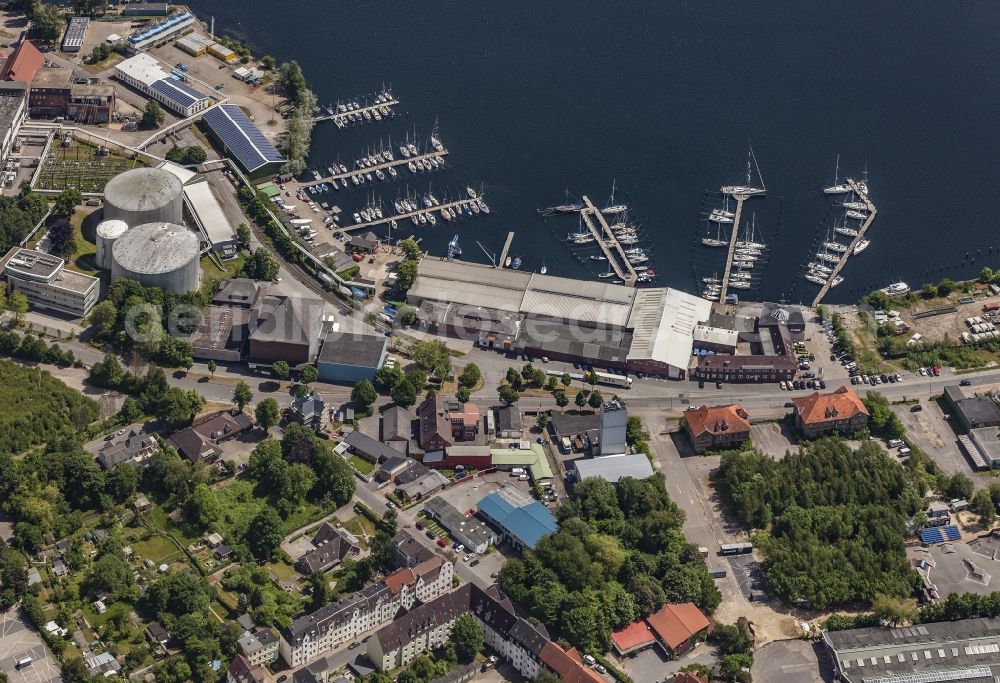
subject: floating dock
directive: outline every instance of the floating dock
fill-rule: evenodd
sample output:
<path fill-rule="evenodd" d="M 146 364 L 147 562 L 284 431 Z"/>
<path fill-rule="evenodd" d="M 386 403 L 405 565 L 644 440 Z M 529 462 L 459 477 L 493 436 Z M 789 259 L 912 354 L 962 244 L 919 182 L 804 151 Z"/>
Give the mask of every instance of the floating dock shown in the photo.
<path fill-rule="evenodd" d="M 503 249 L 501 253 L 499 261 L 495 266 L 499 268 L 503 268 L 511 246 L 515 233 L 513 232 L 509 232 L 506 239 Z"/>
<path fill-rule="evenodd" d="M 342 112 L 325 113 L 314 117 L 314 121 L 333 121 L 340 129 L 353 122 L 361 123 L 377 121 L 395 115 L 391 108 L 398 105 L 399 101 L 389 93 L 383 93 L 388 99 Z M 390 109 L 388 115 L 383 112 L 384 108 Z"/>
<path fill-rule="evenodd" d="M 625 253 L 625 249 L 611 229 L 600 210 L 596 208 L 585 194 L 582 198 L 584 206 L 580 211 L 584 223 L 594 237 L 618 279 L 628 286 L 635 286 L 637 274 L 632 264 Z"/>
<path fill-rule="evenodd" d="M 320 178 L 316 180 L 300 183 L 302 188 L 340 181 L 349 180 L 353 177 L 386 170 L 390 168 L 406 167 L 409 162 L 423 161 L 435 158 L 442 159 L 450 153 L 446 147 L 441 149 L 407 157 L 394 158 L 393 160 L 362 168 L 349 169 L 346 173 L 341 173 Z M 366 179 L 366 183 L 374 183 Z"/>
<path fill-rule="evenodd" d="M 847 182 L 855 193 L 867 205 L 868 217 L 858 230 L 858 235 L 854 237 L 846 251 L 844 252 L 814 299 L 811 305 L 814 307 L 821 303 L 831 287 L 831 284 L 845 265 L 857 246 L 864 237 L 867 230 L 871 225 L 876 217 L 877 209 L 868 196 L 854 179 L 846 178 Z"/>
<path fill-rule="evenodd" d="M 731 237 L 727 253 L 726 263 L 722 280 L 719 299 L 721 303 L 725 303 L 731 276 L 736 245 L 739 239 L 739 228 L 741 217 L 742 209 L 745 202 L 749 197 L 748 195 L 732 195 L 736 202 L 735 215 L 731 232 Z"/>
<path fill-rule="evenodd" d="M 443 202 L 438 205 L 427 208 L 422 207 L 409 212 L 388 216 L 383 218 L 359 223 L 347 226 L 330 226 L 345 232 L 367 229 L 390 223 L 394 220 L 398 222 L 425 214 L 439 212 L 443 209 L 455 209 L 459 211 L 464 210 L 466 206 L 470 206 L 479 202 L 479 198 L 465 198 L 448 202 Z M 440 218 L 446 224 L 458 219 L 454 219 L 450 221 Z"/>

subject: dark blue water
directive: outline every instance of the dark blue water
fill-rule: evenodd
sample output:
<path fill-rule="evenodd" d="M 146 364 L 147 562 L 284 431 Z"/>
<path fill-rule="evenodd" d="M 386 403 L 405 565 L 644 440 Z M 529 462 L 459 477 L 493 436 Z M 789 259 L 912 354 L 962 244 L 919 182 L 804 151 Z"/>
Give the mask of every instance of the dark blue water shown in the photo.
<path fill-rule="evenodd" d="M 388 135 L 396 142 L 414 128 L 424 138 L 438 119 L 440 136 L 451 151 L 449 170 L 413 178 L 404 169 L 397 186 L 377 185 L 376 192 L 387 204 L 403 190 L 456 191 L 470 183 L 484 188 L 494 213 L 457 224 L 406 230 L 424 238 L 424 246 L 439 255 L 457 230 L 467 258 L 486 260 L 475 241 L 498 252 L 509 229 L 517 232 L 513 249 L 531 270 L 546 264 L 552 274 L 583 277 L 598 270 L 574 258 L 561 238 L 576 226 L 573 218 L 542 220 L 535 210 L 562 201 L 565 190 L 605 202 L 614 181 L 650 237 L 660 284 L 696 291 L 696 278 L 719 269 L 720 257 L 695 244 L 705 208 L 718 200 L 717 187 L 744 176 L 748 141 L 752 143 L 769 196 L 746 204 L 772 249 L 753 296 L 808 301 L 817 290 L 797 274 L 834 214 L 820 187 L 832 183 L 836 156 L 840 154 L 841 177 L 866 171 L 879 214 L 869 234 L 873 244 L 845 267 L 846 282 L 831 293 L 830 301 L 846 301 L 900 278 L 915 286 L 928 281 L 974 275 L 985 265 L 1000 266 L 1000 237 L 992 204 L 1000 182 L 995 114 L 1000 108 L 1000 42 L 994 38 L 1000 7 L 991 2 L 828 2 L 766 3 L 640 0 L 627 3 L 569 1 L 495 3 L 328 0 L 293 0 L 279 4 L 254 0 L 192 0 L 203 20 L 215 13 L 217 31 L 246 40 L 256 53 L 298 60 L 322 103 L 359 97 L 390 83 L 404 114 L 393 121 L 340 131 L 331 122 L 317 125 L 311 163 L 321 168 L 337 157 L 346 162 Z M 364 204 L 364 189 L 334 194 L 332 201 L 347 209 Z"/>

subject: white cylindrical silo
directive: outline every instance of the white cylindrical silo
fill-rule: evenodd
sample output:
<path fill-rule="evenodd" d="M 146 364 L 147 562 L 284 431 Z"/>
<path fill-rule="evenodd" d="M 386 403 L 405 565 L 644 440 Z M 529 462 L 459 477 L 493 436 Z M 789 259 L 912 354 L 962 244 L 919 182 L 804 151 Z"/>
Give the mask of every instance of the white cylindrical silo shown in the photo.
<path fill-rule="evenodd" d="M 109 219 L 101 222 L 96 229 L 96 249 L 95 260 L 97 267 L 110 270 L 112 261 L 112 249 L 116 240 L 128 230 L 128 226 L 124 221 L 116 219 Z"/>
<path fill-rule="evenodd" d="M 181 223 L 183 211 L 183 187 L 179 177 L 167 171 L 159 168 L 136 168 L 124 172 L 112 178 L 105 186 L 104 199 L 104 219 L 119 219 L 132 226 L 155 222 Z"/>
<path fill-rule="evenodd" d="M 196 290 L 199 285 L 200 267 L 199 263 L 200 241 L 195 233 L 180 225 L 164 222 L 155 222 L 132 227 L 116 240 L 112 248 L 112 280 L 123 278 L 135 280 L 147 286 L 155 286 L 169 292 L 180 293 Z"/>

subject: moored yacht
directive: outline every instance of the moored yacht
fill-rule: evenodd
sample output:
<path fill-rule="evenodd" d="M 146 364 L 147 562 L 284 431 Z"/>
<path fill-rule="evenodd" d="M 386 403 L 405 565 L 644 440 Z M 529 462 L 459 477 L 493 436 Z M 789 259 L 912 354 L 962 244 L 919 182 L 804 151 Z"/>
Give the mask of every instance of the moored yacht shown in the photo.
<path fill-rule="evenodd" d="M 862 211 L 852 210 L 846 210 L 845 215 L 849 218 L 857 219 L 863 221 L 868 219 L 869 216 L 870 215 Z"/>
<path fill-rule="evenodd" d="M 890 296 L 901 296 L 910 292 L 910 288 L 908 284 L 904 282 L 897 282 L 879 290 L 880 291 Z"/>
<path fill-rule="evenodd" d="M 848 247 L 836 242 L 832 241 L 827 241 L 822 243 L 826 249 L 840 253 L 845 253 L 848 249 Z"/>
<path fill-rule="evenodd" d="M 854 250 L 855 255 L 859 254 L 867 248 L 870 244 L 870 240 L 862 239 L 857 245 Z"/>

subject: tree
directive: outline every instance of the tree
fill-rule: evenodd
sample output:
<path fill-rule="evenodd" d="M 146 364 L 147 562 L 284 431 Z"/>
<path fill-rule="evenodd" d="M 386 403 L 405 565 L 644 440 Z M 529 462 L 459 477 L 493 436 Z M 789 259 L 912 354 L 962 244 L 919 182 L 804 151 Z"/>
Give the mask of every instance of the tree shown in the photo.
<path fill-rule="evenodd" d="M 398 265 L 396 273 L 396 287 L 403 292 L 407 291 L 414 285 L 418 272 L 417 262 L 413 261 L 404 261 Z"/>
<path fill-rule="evenodd" d="M 554 398 L 557 406 L 561 409 L 568 405 L 569 401 L 568 397 L 564 391 L 555 391 L 554 394 Z"/>
<path fill-rule="evenodd" d="M 587 403 L 587 396 L 585 392 L 581 391 L 576 394 L 574 401 L 577 408 L 583 408 Z"/>
<path fill-rule="evenodd" d="M 569 373 L 563 373 L 560 378 L 560 382 L 563 386 L 568 388 L 572 382 L 572 378 Z"/>
<path fill-rule="evenodd" d="M 253 398 L 252 390 L 246 382 L 240 381 L 235 387 L 233 395 L 233 402 L 237 405 L 238 409 L 242 412 L 246 406 L 250 404 Z"/>
<path fill-rule="evenodd" d="M 971 500 L 970 505 L 973 512 L 979 516 L 980 523 L 985 527 L 990 527 L 996 518 L 996 507 L 988 489 L 981 489 L 976 491 Z"/>
<path fill-rule="evenodd" d="M 245 261 L 243 268 L 244 272 L 247 276 L 256 280 L 265 281 L 272 281 L 277 277 L 280 267 L 280 265 L 276 258 L 265 247 L 258 247 L 254 252 L 250 258 Z"/>
<path fill-rule="evenodd" d="M 336 506 L 341 506 L 350 500 L 354 493 L 356 482 L 352 469 L 344 460 L 329 449 L 324 449 L 317 455 L 314 465 L 314 469 L 317 476 L 316 486 L 314 490 L 317 497 L 330 497 Z"/>
<path fill-rule="evenodd" d="M 466 388 L 471 389 L 481 380 L 481 372 L 478 366 L 474 363 L 468 363 L 463 369 L 458 379 L 459 385 Z"/>
<path fill-rule="evenodd" d="M 415 341 L 411 348 L 411 357 L 417 367 L 427 373 L 435 373 L 443 378 L 447 376 L 450 370 L 451 362 L 450 352 L 445 344 L 439 341 L 433 340 L 429 341 Z"/>
<path fill-rule="evenodd" d="M 273 439 L 268 438 L 258 443 L 252 452 L 249 461 L 250 476 L 259 484 L 262 491 L 272 494 L 277 494 L 287 486 L 288 463 L 284 460 L 280 443 Z"/>
<path fill-rule="evenodd" d="M 299 381 L 307 385 L 316 382 L 318 379 L 318 370 L 316 366 L 310 364 L 302 368 L 299 373 Z"/>
<path fill-rule="evenodd" d="M 236 230 L 236 237 L 239 248 L 244 250 L 249 248 L 252 235 L 250 227 L 245 223 L 240 223 Z"/>
<path fill-rule="evenodd" d="M 351 400 L 366 410 L 377 400 L 378 394 L 371 382 L 367 379 L 363 379 L 353 386 L 351 396 Z"/>
<path fill-rule="evenodd" d="M 955 498 L 967 500 L 973 495 L 973 485 L 971 480 L 963 474 L 958 473 L 947 479 L 947 483 L 942 492 L 949 498 Z"/>
<path fill-rule="evenodd" d="M 992 282 L 994 275 L 993 269 L 988 266 L 984 266 L 980 274 L 980 280 L 984 283 L 988 283 Z"/>
<path fill-rule="evenodd" d="M 266 70 L 272 71 L 277 68 L 277 63 L 274 57 L 270 55 L 265 55 L 260 60 L 262 68 Z"/>
<path fill-rule="evenodd" d="M 124 503 L 134 495 L 137 489 L 140 477 L 140 471 L 138 467 L 127 463 L 120 463 L 105 474 L 104 488 L 106 493 L 117 503 Z"/>
<path fill-rule="evenodd" d="M 67 219 L 71 217 L 75 211 L 76 207 L 82 200 L 82 195 L 76 188 L 67 188 L 59 193 L 54 202 L 52 209 L 52 213 L 55 217 Z"/>
<path fill-rule="evenodd" d="M 743 674 L 743 669 L 749 669 L 752 665 L 753 661 L 751 655 L 742 653 L 731 653 L 723 656 L 719 661 L 719 673 L 722 678 L 727 681 L 735 681 L 740 680 Z"/>
<path fill-rule="evenodd" d="M 544 432 L 547 427 L 551 421 L 551 415 L 547 412 L 539 412 L 536 422 L 538 427 Z"/>
<path fill-rule="evenodd" d="M 141 121 L 142 128 L 152 129 L 157 128 L 162 125 L 165 119 L 165 114 L 156 100 L 150 99 L 145 106 L 143 115 Z"/>
<path fill-rule="evenodd" d="M 62 680 L 66 683 L 90 683 L 91 679 L 85 664 L 81 657 L 67 657 L 61 668 Z"/>
<path fill-rule="evenodd" d="M 294 463 L 288 466 L 285 481 L 285 486 L 281 493 L 282 497 L 296 507 L 302 503 L 313 489 L 317 481 L 317 476 L 309 466 L 301 463 Z"/>
<path fill-rule="evenodd" d="M 456 393 L 456 400 L 462 403 L 465 403 L 469 401 L 471 397 L 471 394 L 468 388 L 464 386 L 460 386 Z"/>
<path fill-rule="evenodd" d="M 404 254 L 404 258 L 409 261 L 415 261 L 419 259 L 421 254 L 421 250 L 419 244 L 413 239 L 408 238 L 399 242 L 399 246 Z"/>
<path fill-rule="evenodd" d="M 278 424 L 280 417 L 280 408 L 277 402 L 274 398 L 268 397 L 259 402 L 255 409 L 255 418 L 259 427 L 266 432 L 272 427 Z"/>
<path fill-rule="evenodd" d="M 71 254 L 76 250 L 76 243 L 73 228 L 68 219 L 64 218 L 55 218 L 50 225 L 48 229 L 48 237 L 50 244 L 50 250 L 53 254 L 64 256 Z"/>
<path fill-rule="evenodd" d="M 207 368 L 213 378 L 218 366 L 214 359 L 210 359 L 207 364 Z"/>
<path fill-rule="evenodd" d="M 249 548 L 254 557 L 261 561 L 269 561 L 275 549 L 280 545 L 282 538 L 281 521 L 277 513 L 271 507 L 266 507 L 251 519 L 247 532 L 246 541 Z"/>
<path fill-rule="evenodd" d="M 7 301 L 7 310 L 11 311 L 15 316 L 16 323 L 19 325 L 22 321 L 24 316 L 27 312 L 29 307 L 26 295 L 20 291 L 15 291 L 8 296 Z"/>
<path fill-rule="evenodd" d="M 560 677 L 546 669 L 541 669 L 539 673 L 534 679 L 534 683 L 559 683 L 563 680 Z"/>
<path fill-rule="evenodd" d="M 276 377 L 281 380 L 287 380 L 290 375 L 290 369 L 287 362 L 278 360 L 280 361 L 273 362 L 272 369 Z"/>
<path fill-rule="evenodd" d="M 118 319 L 118 312 L 114 303 L 108 300 L 104 300 L 95 305 L 90 314 L 89 320 L 94 330 L 94 335 L 98 338 L 103 339 L 109 337 L 114 330 Z"/>
<path fill-rule="evenodd" d="M 404 408 L 410 407 L 416 403 L 416 397 L 417 393 L 415 388 L 408 378 L 402 378 L 391 390 L 390 395 L 393 401 L 398 405 Z"/>
<path fill-rule="evenodd" d="M 223 517 L 224 510 L 215 493 L 207 484 L 198 484 L 194 489 L 185 506 L 185 517 L 200 530 L 213 528 Z"/>
<path fill-rule="evenodd" d="M 508 384 L 505 384 L 498 387 L 498 395 L 501 402 L 507 406 L 514 404 L 519 400 L 520 396 L 518 392 L 513 387 Z"/>
<path fill-rule="evenodd" d="M 450 637 L 455 646 L 457 655 L 461 661 L 468 661 L 483 649 L 485 642 L 482 630 L 475 618 L 470 614 L 466 613 L 458 617 L 454 623 Z"/>
<path fill-rule="evenodd" d="M 590 407 L 596 410 L 602 406 L 603 402 L 603 397 L 600 392 L 595 390 L 591 392 L 588 398 L 587 402 Z"/>
<path fill-rule="evenodd" d="M 882 621 L 893 627 L 897 627 L 907 623 L 915 623 L 919 612 L 915 600 L 910 598 L 899 598 L 879 593 L 875 597 L 872 606 L 872 610 L 878 617 Z"/>
<path fill-rule="evenodd" d="M 329 601 L 329 583 L 323 571 L 314 571 L 309 575 L 308 579 L 310 587 L 310 599 L 308 611 L 312 612 L 318 609 L 324 605 Z"/>
<path fill-rule="evenodd" d="M 374 386 L 379 392 L 386 393 L 390 392 L 392 389 L 404 376 L 401 370 L 395 365 L 385 365 L 376 371 L 374 379 Z"/>
<path fill-rule="evenodd" d="M 44 4 L 37 10 L 31 18 L 34 30 L 38 36 L 43 42 L 52 43 L 56 42 L 62 33 L 64 22 L 63 14 L 56 5 L 48 4 Z"/>

